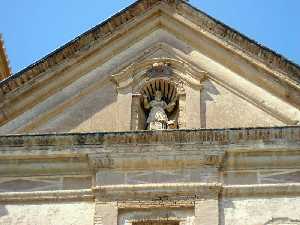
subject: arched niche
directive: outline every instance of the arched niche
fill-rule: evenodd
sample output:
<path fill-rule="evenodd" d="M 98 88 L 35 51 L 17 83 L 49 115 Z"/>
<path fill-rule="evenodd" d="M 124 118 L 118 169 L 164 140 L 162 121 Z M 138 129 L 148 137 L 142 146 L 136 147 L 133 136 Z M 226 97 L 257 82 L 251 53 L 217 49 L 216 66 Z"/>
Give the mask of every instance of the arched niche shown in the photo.
<path fill-rule="evenodd" d="M 138 125 L 139 128 L 143 128 L 148 130 L 163 129 L 178 129 L 179 106 L 179 102 L 178 98 L 180 98 L 177 88 L 176 84 L 170 80 L 162 78 L 152 78 L 143 86 L 139 92 L 140 94 L 140 105 L 141 109 L 140 113 L 144 114 L 138 117 L 146 119 L 137 122 L 142 124 Z M 152 128 L 151 124 L 147 123 L 147 118 L 151 117 L 151 111 L 154 108 L 147 108 L 145 105 L 145 99 L 150 107 L 151 102 L 152 103 L 156 101 L 156 94 L 158 91 L 161 95 L 161 102 L 167 106 L 172 106 L 164 110 L 164 111 L 169 121 L 165 124 L 161 124 L 160 123 L 161 127 Z"/>
<path fill-rule="evenodd" d="M 143 107 L 143 99 L 146 94 L 148 101 L 154 100 L 154 93 L 157 89 L 162 92 L 162 99 L 168 104 L 176 99 L 176 104 L 172 112 L 167 112 L 169 119 L 175 121 L 174 126 L 170 126 L 167 128 L 178 129 L 182 129 L 186 128 L 186 88 L 189 87 L 200 89 L 202 81 L 207 74 L 203 71 L 199 70 L 193 66 L 176 59 L 162 58 L 156 59 L 148 59 L 141 62 L 133 64 L 127 67 L 120 72 L 112 76 L 113 80 L 117 84 L 117 89 L 119 94 L 131 92 L 132 96 L 131 107 L 131 113 L 130 130 L 143 130 L 147 129 L 147 123 L 146 123 L 149 112 Z"/>

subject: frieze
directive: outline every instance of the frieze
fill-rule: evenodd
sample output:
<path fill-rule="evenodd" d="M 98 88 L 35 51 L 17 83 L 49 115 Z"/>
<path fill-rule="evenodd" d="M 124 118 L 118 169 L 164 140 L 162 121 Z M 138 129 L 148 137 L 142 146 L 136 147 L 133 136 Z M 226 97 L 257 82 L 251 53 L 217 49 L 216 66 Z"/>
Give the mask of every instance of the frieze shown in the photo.
<path fill-rule="evenodd" d="M 221 183 L 165 183 L 163 184 L 151 184 L 129 185 L 121 185 L 101 186 L 97 186 L 93 188 L 96 197 L 99 201 L 108 200 L 122 201 L 149 200 L 157 202 L 158 201 L 180 201 L 210 199 L 217 199 L 222 187 Z"/>
<path fill-rule="evenodd" d="M 28 135 L 14 135 L 0 136 L 0 148 L 30 146 L 31 148 L 34 146 L 57 146 L 66 147 L 70 146 L 74 147 L 79 146 L 92 146 L 96 147 L 105 146 L 111 146 L 118 145 L 118 146 L 134 144 L 171 144 L 179 144 L 190 143 L 204 145 L 209 144 L 210 148 L 213 148 L 212 144 L 222 145 L 235 144 L 241 144 L 249 142 L 258 141 L 268 143 L 275 143 L 278 141 L 283 144 L 289 141 L 300 141 L 300 126 L 284 126 L 286 127 L 244 128 L 207 129 L 177 130 L 155 131 L 139 131 L 117 132 L 79 133 L 44 134 Z"/>
<path fill-rule="evenodd" d="M 157 165 L 155 166 L 163 165 L 165 161 L 170 166 L 178 166 L 178 163 L 184 163 L 191 166 L 194 165 L 203 165 L 212 166 L 217 168 L 221 167 L 223 162 L 225 153 L 224 149 L 214 150 L 200 150 L 197 148 L 193 150 L 189 148 L 185 148 L 178 146 L 172 146 L 172 151 L 166 147 L 162 145 L 156 147 L 156 149 L 160 148 L 161 150 L 153 153 L 153 146 L 140 146 L 136 147 L 128 146 L 126 149 L 125 146 L 116 146 L 112 148 L 106 148 L 105 153 L 96 153 L 88 154 L 89 163 L 90 167 L 94 169 L 103 168 L 117 168 L 121 167 L 128 168 L 134 168 L 139 165 L 140 169 L 142 165 L 146 167 Z M 152 150 L 152 156 L 156 159 L 153 161 L 149 161 L 150 157 L 148 155 Z M 117 153 L 114 153 L 115 149 L 119 149 Z M 183 151 L 187 153 L 184 156 L 182 153 Z M 166 177 L 166 181 L 168 176 L 164 174 Z M 177 149 L 177 151 L 173 150 Z M 176 155 L 176 159 L 174 158 Z"/>
<path fill-rule="evenodd" d="M 24 192 L 10 192 L 0 193 L 0 202 L 5 203 L 50 201 L 54 201 L 54 202 L 70 200 L 74 201 L 94 201 L 94 200 L 106 202 L 113 200 L 111 199 L 117 200 L 118 208 L 122 209 L 139 208 L 160 208 L 162 203 L 171 208 L 184 207 L 192 207 L 195 203 L 195 201 L 206 199 L 214 199 L 220 196 L 225 197 L 265 196 L 294 196 L 300 194 L 300 185 L 291 183 L 287 184 L 241 185 L 223 185 L 220 183 L 179 183 L 177 184 L 156 184 L 134 185 L 123 185 L 101 186 L 97 186 L 91 189 L 71 190 L 42 191 Z"/>

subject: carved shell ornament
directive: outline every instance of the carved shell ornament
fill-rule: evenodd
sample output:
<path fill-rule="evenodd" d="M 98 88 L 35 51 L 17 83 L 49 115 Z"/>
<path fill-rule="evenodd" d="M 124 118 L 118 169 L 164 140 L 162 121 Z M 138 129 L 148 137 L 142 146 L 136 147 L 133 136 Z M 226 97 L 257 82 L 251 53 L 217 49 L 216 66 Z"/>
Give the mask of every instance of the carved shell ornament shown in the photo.
<path fill-rule="evenodd" d="M 170 116 L 176 107 L 178 103 L 177 98 L 177 91 L 175 85 L 171 83 L 167 80 L 161 79 L 153 79 L 146 84 L 141 91 L 141 104 L 144 109 L 147 116 L 147 129 L 151 130 L 172 129 L 177 128 L 176 121 L 171 119 L 170 120 Z"/>

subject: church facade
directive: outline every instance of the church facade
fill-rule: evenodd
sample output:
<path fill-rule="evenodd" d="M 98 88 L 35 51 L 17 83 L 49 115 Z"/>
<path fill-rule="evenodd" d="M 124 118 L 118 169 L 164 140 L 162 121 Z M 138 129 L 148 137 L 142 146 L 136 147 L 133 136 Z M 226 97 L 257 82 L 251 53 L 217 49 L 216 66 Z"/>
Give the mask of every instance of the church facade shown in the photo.
<path fill-rule="evenodd" d="M 1 81 L 0 140 L 0 224 L 41 225 L 223 225 L 297 225 L 300 221 L 300 67 L 269 49 L 260 45 L 182 0 L 139 0 L 133 4 L 27 68 Z"/>

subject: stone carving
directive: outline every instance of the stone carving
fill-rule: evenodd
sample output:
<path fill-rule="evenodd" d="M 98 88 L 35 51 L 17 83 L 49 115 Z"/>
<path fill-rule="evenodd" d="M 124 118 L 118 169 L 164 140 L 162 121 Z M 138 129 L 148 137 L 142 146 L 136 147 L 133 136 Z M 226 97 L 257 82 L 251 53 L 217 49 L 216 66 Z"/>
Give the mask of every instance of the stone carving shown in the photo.
<path fill-rule="evenodd" d="M 162 92 L 157 90 L 155 93 L 155 99 L 149 102 L 147 97 L 145 94 L 143 102 L 145 110 L 146 109 L 150 109 L 150 111 L 149 115 L 147 119 L 147 129 L 150 130 L 156 130 L 167 129 L 169 125 L 170 126 L 175 123 L 175 121 L 169 120 L 167 115 L 165 111 L 169 112 L 173 111 L 176 105 L 176 101 L 172 101 L 172 102 L 168 104 L 163 100 L 162 99 Z"/>
<path fill-rule="evenodd" d="M 153 78 L 154 77 L 158 77 L 162 75 L 167 76 L 171 76 L 172 74 L 172 70 L 169 63 L 161 62 L 157 62 L 153 64 L 151 69 L 147 72 L 149 77 Z"/>

